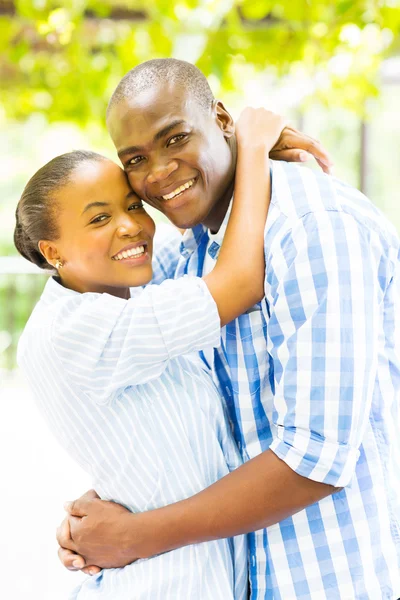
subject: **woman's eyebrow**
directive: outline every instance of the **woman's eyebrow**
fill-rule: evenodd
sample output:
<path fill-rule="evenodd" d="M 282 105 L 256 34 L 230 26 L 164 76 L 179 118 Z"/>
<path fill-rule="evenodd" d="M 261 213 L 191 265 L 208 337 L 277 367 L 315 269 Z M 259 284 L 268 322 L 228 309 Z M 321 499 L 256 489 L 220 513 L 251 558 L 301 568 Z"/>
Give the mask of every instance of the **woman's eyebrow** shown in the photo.
<path fill-rule="evenodd" d="M 81 214 L 81 216 L 89 210 L 90 208 L 95 207 L 102 207 L 109 206 L 109 203 L 105 202 L 97 201 L 87 204 Z"/>

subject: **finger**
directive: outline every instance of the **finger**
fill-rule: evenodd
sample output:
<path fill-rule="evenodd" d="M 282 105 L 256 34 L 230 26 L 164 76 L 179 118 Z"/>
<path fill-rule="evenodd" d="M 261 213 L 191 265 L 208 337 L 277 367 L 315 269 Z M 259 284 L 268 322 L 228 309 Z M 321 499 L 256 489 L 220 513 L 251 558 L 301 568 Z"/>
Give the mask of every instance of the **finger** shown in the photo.
<path fill-rule="evenodd" d="M 303 150 L 311 154 L 328 167 L 334 165 L 329 155 L 320 142 L 289 127 L 285 129 L 286 133 L 284 140 L 283 138 L 280 145 L 279 141 L 273 150 L 285 150 L 294 149 Z M 288 135 L 288 129 L 290 132 Z"/>
<path fill-rule="evenodd" d="M 69 514 L 77 516 L 82 517 L 87 515 L 87 508 L 93 500 L 100 498 L 93 489 L 88 491 L 84 494 L 78 499 L 73 501 L 68 501 L 64 503 L 64 508 Z"/>
<path fill-rule="evenodd" d="M 333 171 L 333 164 L 327 165 L 325 164 L 317 158 L 315 158 L 316 161 L 320 167 L 323 171 L 324 172 L 329 175 L 332 175 Z"/>
<path fill-rule="evenodd" d="M 302 150 L 294 149 L 296 150 L 275 150 L 270 153 L 270 159 L 277 160 L 289 162 L 305 162 L 313 158 L 314 158 L 325 174 L 331 174 L 331 167 L 327 166 L 321 161 L 317 158 L 310 154 Z"/>
<path fill-rule="evenodd" d="M 73 571 L 82 570 L 85 566 L 85 561 L 83 557 L 68 549 L 62 548 L 60 547 L 58 550 L 58 556 L 63 566 L 69 570 Z"/>
<path fill-rule="evenodd" d="M 82 572 L 88 575 L 92 576 L 99 573 L 102 569 L 101 568 L 94 565 L 92 565 L 82 569 Z"/>
<path fill-rule="evenodd" d="M 68 517 L 62 521 L 61 525 L 57 528 L 56 533 L 56 538 L 58 543 L 61 547 L 71 549 L 69 550 L 74 550 L 73 545 L 73 541 L 71 537 L 71 533 L 69 521 Z"/>
<path fill-rule="evenodd" d="M 72 549 L 76 550 L 75 542 L 80 539 L 79 538 L 79 534 L 81 526 L 82 526 L 83 520 L 81 517 L 76 517 L 73 515 L 69 516 L 70 532 L 72 543 L 75 547 Z"/>
<path fill-rule="evenodd" d="M 274 150 L 270 152 L 270 158 L 274 160 L 278 160 L 290 162 L 306 162 L 312 159 L 314 156 L 303 150 L 295 149 L 288 149 L 286 150 Z"/>

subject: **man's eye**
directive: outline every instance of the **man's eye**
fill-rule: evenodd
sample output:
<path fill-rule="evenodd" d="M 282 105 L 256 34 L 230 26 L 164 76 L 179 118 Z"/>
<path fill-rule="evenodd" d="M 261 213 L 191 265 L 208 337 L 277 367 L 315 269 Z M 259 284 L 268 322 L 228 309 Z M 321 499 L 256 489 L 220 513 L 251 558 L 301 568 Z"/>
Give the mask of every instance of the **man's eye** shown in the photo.
<path fill-rule="evenodd" d="M 140 200 L 140 202 L 136 202 L 130 205 L 128 209 L 129 210 L 136 210 L 144 208 L 143 204 Z"/>
<path fill-rule="evenodd" d="M 105 214 L 101 214 L 103 215 L 100 215 L 95 218 L 90 222 L 91 224 L 96 223 L 102 222 L 109 218 L 109 215 Z"/>
<path fill-rule="evenodd" d="M 183 139 L 187 137 L 187 134 L 178 134 L 174 136 L 170 138 L 170 139 L 168 142 L 168 146 L 175 144 Z"/>
<path fill-rule="evenodd" d="M 142 156 L 136 156 L 138 157 L 134 157 L 128 161 L 128 165 L 136 165 L 140 163 L 145 158 Z"/>

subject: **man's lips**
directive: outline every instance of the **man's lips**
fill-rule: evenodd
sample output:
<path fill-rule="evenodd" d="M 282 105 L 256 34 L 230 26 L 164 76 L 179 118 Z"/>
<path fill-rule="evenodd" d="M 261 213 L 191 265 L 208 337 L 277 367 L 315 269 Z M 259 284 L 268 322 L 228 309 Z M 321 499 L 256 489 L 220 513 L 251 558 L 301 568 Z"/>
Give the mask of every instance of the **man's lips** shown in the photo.
<path fill-rule="evenodd" d="M 115 254 L 110 258 L 113 260 L 121 260 L 125 258 L 133 258 L 137 255 L 141 255 L 143 253 L 137 252 L 139 248 L 143 247 L 144 253 L 147 250 L 148 242 L 143 240 L 138 241 L 125 246 L 121 249 Z"/>
<path fill-rule="evenodd" d="M 198 176 L 190 178 L 176 182 L 175 182 L 166 187 L 161 190 L 158 195 L 153 197 L 159 201 L 168 201 L 194 186 L 197 182 Z M 165 198 L 165 197 L 174 193 L 174 196 L 171 198 Z"/>
<path fill-rule="evenodd" d="M 157 207 L 164 211 L 174 210 L 181 207 L 189 201 L 191 197 L 192 192 L 197 185 L 197 177 L 192 186 L 180 192 L 170 199 L 165 199 L 161 198 L 158 200 Z"/>

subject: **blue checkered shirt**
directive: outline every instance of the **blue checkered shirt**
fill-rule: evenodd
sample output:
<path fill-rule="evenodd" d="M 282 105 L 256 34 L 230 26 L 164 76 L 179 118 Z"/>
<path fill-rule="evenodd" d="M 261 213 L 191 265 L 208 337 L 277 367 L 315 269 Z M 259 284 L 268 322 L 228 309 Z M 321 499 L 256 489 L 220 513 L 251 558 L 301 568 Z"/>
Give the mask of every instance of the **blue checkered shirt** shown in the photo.
<path fill-rule="evenodd" d="M 220 349 L 203 358 L 212 367 L 229 411 L 232 427 L 244 462 L 269 449 L 301 476 L 343 489 L 277 524 L 249 535 L 249 563 L 252 599 L 285 600 L 362 600 L 397 599 L 400 595 L 400 535 L 398 498 L 400 494 L 399 403 L 400 367 L 400 295 L 399 240 L 393 227 L 360 192 L 330 177 L 293 164 L 272 162 L 272 200 L 265 231 L 265 299 L 223 329 Z M 199 225 L 184 234 L 176 276 L 203 274 L 217 257 L 220 243 Z M 246 252 L 246 237 L 252 233 L 244 230 L 237 252 Z"/>

